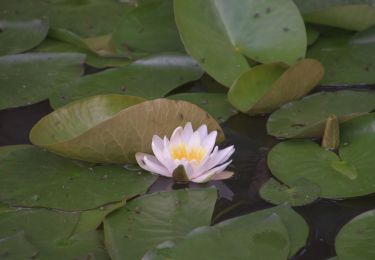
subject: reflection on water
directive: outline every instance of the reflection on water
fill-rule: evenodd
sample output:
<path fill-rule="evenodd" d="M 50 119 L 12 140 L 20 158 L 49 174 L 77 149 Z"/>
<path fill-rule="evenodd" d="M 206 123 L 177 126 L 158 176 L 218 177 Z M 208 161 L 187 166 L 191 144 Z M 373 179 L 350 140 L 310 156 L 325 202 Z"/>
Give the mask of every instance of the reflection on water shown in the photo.
<path fill-rule="evenodd" d="M 224 181 L 214 181 L 203 185 L 191 183 L 190 188 L 209 186 L 213 185 L 218 188 L 220 196 L 216 206 L 213 218 L 214 223 L 230 218 L 274 206 L 260 199 L 258 193 L 259 189 L 271 176 L 267 166 L 267 153 L 278 141 L 274 138 L 267 135 L 265 127 L 266 117 L 250 117 L 241 114 L 233 117 L 223 125 L 227 139 L 223 146 L 234 144 L 236 149 L 231 170 L 235 171 L 235 176 L 231 179 Z M 334 238 L 342 226 L 355 216 L 365 211 L 375 208 L 375 196 L 366 196 L 368 197 L 337 201 L 322 199 L 309 205 L 293 208 L 304 217 L 310 227 L 310 235 L 306 246 L 293 259 L 311 259 L 315 260 L 328 258 L 335 255 L 334 246 Z M 32 126 L 43 116 L 51 111 L 47 101 L 30 106 L 0 111 L 0 145 L 28 143 L 28 133 Z M 182 188 L 185 186 L 176 186 L 169 179 L 160 177 L 155 184 L 151 186 L 149 192 Z"/>

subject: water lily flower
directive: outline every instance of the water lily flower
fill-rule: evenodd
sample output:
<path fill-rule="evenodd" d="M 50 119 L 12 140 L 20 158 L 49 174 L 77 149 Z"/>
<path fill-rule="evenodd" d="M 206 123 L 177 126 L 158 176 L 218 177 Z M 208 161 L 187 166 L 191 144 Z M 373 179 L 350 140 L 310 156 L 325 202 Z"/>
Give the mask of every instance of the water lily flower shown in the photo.
<path fill-rule="evenodd" d="M 152 139 L 152 148 L 154 155 L 139 153 L 136 154 L 136 159 L 140 167 L 155 174 L 173 178 L 176 182 L 185 182 L 190 181 L 198 183 L 204 183 L 213 180 L 220 180 L 229 178 L 235 173 L 228 171 L 224 171 L 233 160 L 228 160 L 235 150 L 233 146 L 220 150 L 215 145 L 217 135 L 217 131 L 213 131 L 209 133 L 205 124 L 201 125 L 196 131 L 193 131 L 192 125 L 189 121 L 184 127 L 179 126 L 174 131 L 170 140 L 165 136 L 163 140 L 155 134 Z"/>

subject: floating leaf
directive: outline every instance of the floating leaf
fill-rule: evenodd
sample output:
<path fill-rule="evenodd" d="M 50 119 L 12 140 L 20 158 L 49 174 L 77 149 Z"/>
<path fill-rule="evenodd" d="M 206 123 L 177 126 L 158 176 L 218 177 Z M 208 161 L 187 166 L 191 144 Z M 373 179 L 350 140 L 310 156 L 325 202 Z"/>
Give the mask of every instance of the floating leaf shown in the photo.
<path fill-rule="evenodd" d="M 79 1 L 73 0 L 35 0 L 31 1 L 27 0 L 1 0 L 0 7 L 2 19 L 17 20 L 33 19 L 37 17 L 47 17 L 50 23 L 51 28 L 56 29 L 68 29 L 82 37 L 100 36 L 111 33 L 120 20 L 122 15 L 128 11 L 134 8 L 134 6 L 120 1 L 104 0 L 83 0 Z"/>
<path fill-rule="evenodd" d="M 24 209 L 0 214 L 0 238 L 10 236 L 16 232 L 23 231 L 30 242 L 38 251 L 35 259 L 81 259 L 89 257 L 97 259 L 109 259 L 107 254 L 101 243 L 102 237 L 100 233 L 96 231 L 79 235 L 70 236 L 78 220 L 79 213 L 69 213 L 58 211 L 52 211 L 44 209 Z"/>
<path fill-rule="evenodd" d="M 135 163 L 135 153 L 140 152 L 151 153 L 151 140 L 153 135 L 170 136 L 175 128 L 188 122 L 192 122 L 194 129 L 198 128 L 203 123 L 207 125 L 209 131 L 218 130 L 218 141 L 225 139 L 223 133 L 217 122 L 206 112 L 197 106 L 188 102 L 163 99 L 142 102 L 142 98 L 118 95 L 102 95 L 88 98 L 68 104 L 41 119 L 33 128 L 30 133 L 30 140 L 35 144 L 53 152 L 72 158 L 94 162 L 117 163 Z"/>
<path fill-rule="evenodd" d="M 236 81 L 229 91 L 228 96 L 229 100 L 234 107 L 245 113 L 254 114 L 259 114 L 270 113 L 284 104 L 302 97 L 312 90 L 318 83 L 321 79 L 324 73 L 323 68 L 318 61 L 310 59 L 304 59 L 288 69 L 285 65 L 279 63 L 260 65 L 256 66 L 243 74 Z"/>
<path fill-rule="evenodd" d="M 375 169 L 373 161 L 373 155 L 375 151 L 375 139 L 374 135 L 365 134 L 361 135 L 351 135 L 346 134 L 346 128 L 342 126 L 341 130 L 344 140 L 341 140 L 341 146 L 339 149 L 339 156 L 333 152 L 324 149 L 312 141 L 289 141 L 281 143 L 274 147 L 269 154 L 268 163 L 273 175 L 287 185 L 292 185 L 298 178 L 304 178 L 320 186 L 321 190 L 321 197 L 330 198 L 343 198 L 361 196 L 375 192 L 375 177 L 373 173 Z M 363 122 L 368 123 L 369 121 L 356 119 L 352 119 L 353 122 L 357 122 L 357 127 L 361 128 Z M 375 114 L 371 113 L 373 120 L 375 120 Z"/>
<path fill-rule="evenodd" d="M 313 44 L 318 40 L 320 33 L 318 30 L 316 30 L 310 26 L 308 26 L 307 28 L 306 26 L 307 43 L 308 47 L 309 46 Z"/>
<path fill-rule="evenodd" d="M 291 187 L 286 186 L 280 183 L 273 178 L 272 178 L 264 184 L 259 191 L 261 198 L 273 204 L 277 205 L 282 204 L 286 202 L 292 206 L 300 206 L 308 204 L 314 201 L 318 198 L 320 194 L 320 190 L 319 186 L 311 182 L 304 179 L 300 179 L 295 182 Z"/>
<path fill-rule="evenodd" d="M 0 200 L 5 203 L 12 205 L 30 207 L 41 207 L 54 208 L 68 211 L 94 209 L 109 203 L 124 200 L 145 192 L 150 185 L 155 181 L 155 177 L 147 173 L 130 171 L 118 166 L 99 166 L 93 167 L 88 164 L 72 161 L 44 151 L 32 146 L 20 146 L 19 150 L 15 150 L 0 159 Z"/>
<path fill-rule="evenodd" d="M 23 231 L 19 231 L 19 232 L 14 234 L 7 237 L 1 237 L 0 235 L 0 257 L 9 260 L 26 259 L 30 259 L 36 255 L 38 251 L 37 250 L 30 242 L 26 239 L 25 234 Z"/>
<path fill-rule="evenodd" d="M 85 55 L 76 53 L 28 53 L 26 54 L 19 54 L 0 57 L 0 83 L 1 87 L 0 92 L 0 109 L 32 104 L 45 99 L 62 83 L 72 80 L 80 76 L 83 70 L 82 65 L 84 61 Z"/>
<path fill-rule="evenodd" d="M 305 57 L 306 43 L 306 36 L 304 24 L 297 8 L 292 1 L 286 0 L 259 1 L 253 0 L 242 0 L 234 5 L 229 1 L 223 0 L 199 0 L 193 1 L 175 0 L 175 10 L 176 22 L 183 42 L 188 53 L 197 60 L 207 73 L 225 86 L 230 86 L 243 73 L 250 68 L 245 57 L 264 63 L 280 61 L 293 65 L 298 59 Z"/>
<path fill-rule="evenodd" d="M 137 8 L 130 11 L 124 16 L 122 18 L 113 33 L 113 42 L 119 52 L 132 55 L 132 52 L 137 51 L 148 53 L 156 53 L 172 51 L 184 51 L 176 26 L 173 11 L 173 0 L 153 0 L 141 3 Z"/>
<path fill-rule="evenodd" d="M 181 240 L 172 246 L 162 247 L 147 254 L 143 259 L 196 259 L 194 258 L 206 259 L 287 259 L 289 251 L 289 240 L 287 231 L 281 219 L 278 215 L 275 214 L 262 220 L 244 225 L 240 218 L 246 218 L 246 216 L 228 220 L 212 227 L 201 227 L 194 230 Z"/>
<path fill-rule="evenodd" d="M 227 94 L 211 93 L 204 93 L 198 92 L 200 93 L 183 93 L 166 97 L 170 99 L 180 100 L 184 100 L 192 103 L 197 105 L 208 112 L 212 116 L 221 123 L 224 122 L 232 116 L 236 114 L 236 110 L 232 107 L 227 99 Z"/>
<path fill-rule="evenodd" d="M 356 259 L 373 259 L 375 256 L 375 251 L 373 246 L 375 242 L 375 210 L 370 210 L 355 217 L 342 228 L 338 234 L 336 238 L 335 245 L 336 252 L 339 259 L 347 260 Z"/>
<path fill-rule="evenodd" d="M 28 50 L 34 47 L 44 40 L 48 32 L 48 24 L 45 20 L 33 19 L 35 20 L 23 21 L 14 21 L 0 20 L 0 55 L 15 54 L 23 52 Z"/>
<path fill-rule="evenodd" d="M 195 228 L 201 226 L 210 224 L 212 214 L 217 196 L 217 192 L 215 188 L 207 188 L 209 189 L 185 190 L 179 190 L 156 193 L 138 198 L 130 202 L 123 208 L 110 215 L 104 222 L 104 226 L 106 246 L 113 260 L 114 259 L 140 259 L 149 250 L 166 240 L 178 238 L 182 237 Z"/>
<path fill-rule="evenodd" d="M 289 103 L 283 106 L 278 110 L 271 114 L 267 123 L 267 130 L 270 135 L 287 138 L 304 137 L 311 137 L 320 138 L 323 134 L 325 122 L 329 115 L 334 114 L 342 121 L 342 120 L 361 115 L 369 112 L 375 109 L 375 93 L 370 91 L 339 91 L 335 92 L 320 92 L 306 97 L 299 101 Z"/>
<path fill-rule="evenodd" d="M 55 108 L 75 100 L 94 95 L 116 93 L 144 97 L 149 99 L 162 97 L 177 87 L 191 81 L 199 79 L 202 75 L 203 71 L 193 59 L 186 55 L 180 54 L 161 54 L 140 59 L 122 68 L 106 70 L 98 73 L 82 77 L 72 82 L 67 83 L 58 90 L 51 98 L 52 106 Z"/>
<path fill-rule="evenodd" d="M 374 84 L 375 82 L 375 33 L 375 27 L 366 31 L 354 35 L 349 33 L 339 35 L 327 36 L 321 36 L 315 44 L 308 50 L 307 57 L 319 60 L 325 68 L 326 72 L 321 84 L 324 85 L 334 85 L 332 86 L 343 85 Z"/>

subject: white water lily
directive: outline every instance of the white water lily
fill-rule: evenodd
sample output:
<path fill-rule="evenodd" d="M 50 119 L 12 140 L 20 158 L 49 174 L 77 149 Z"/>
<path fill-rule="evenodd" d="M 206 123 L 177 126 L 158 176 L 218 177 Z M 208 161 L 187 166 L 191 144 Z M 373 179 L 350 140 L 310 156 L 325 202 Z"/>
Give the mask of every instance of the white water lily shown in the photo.
<path fill-rule="evenodd" d="M 152 139 L 152 148 L 154 155 L 139 153 L 136 154 L 136 159 L 140 167 L 153 173 L 168 177 L 172 177 L 177 181 L 190 181 L 198 183 L 204 183 L 210 180 L 220 180 L 230 178 L 234 173 L 229 171 L 224 171 L 233 160 L 228 160 L 235 150 L 233 146 L 220 150 L 215 145 L 217 135 L 217 131 L 213 131 L 209 133 L 205 124 L 201 125 L 196 131 L 193 131 L 192 125 L 189 121 L 184 127 L 179 127 L 175 129 L 170 140 L 165 136 L 163 140 L 155 134 Z"/>

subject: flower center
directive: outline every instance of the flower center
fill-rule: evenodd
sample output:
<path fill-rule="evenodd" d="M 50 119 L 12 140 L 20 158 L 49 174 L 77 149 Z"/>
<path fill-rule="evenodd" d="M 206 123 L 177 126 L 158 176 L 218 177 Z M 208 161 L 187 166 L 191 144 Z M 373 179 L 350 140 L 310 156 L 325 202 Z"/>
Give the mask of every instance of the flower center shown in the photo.
<path fill-rule="evenodd" d="M 171 156 L 174 160 L 178 160 L 185 159 L 189 161 L 191 161 L 196 160 L 194 161 L 200 162 L 204 157 L 206 153 L 206 150 L 202 147 L 201 146 L 195 147 L 188 149 L 185 143 L 180 143 L 176 146 L 171 148 L 170 150 Z"/>

